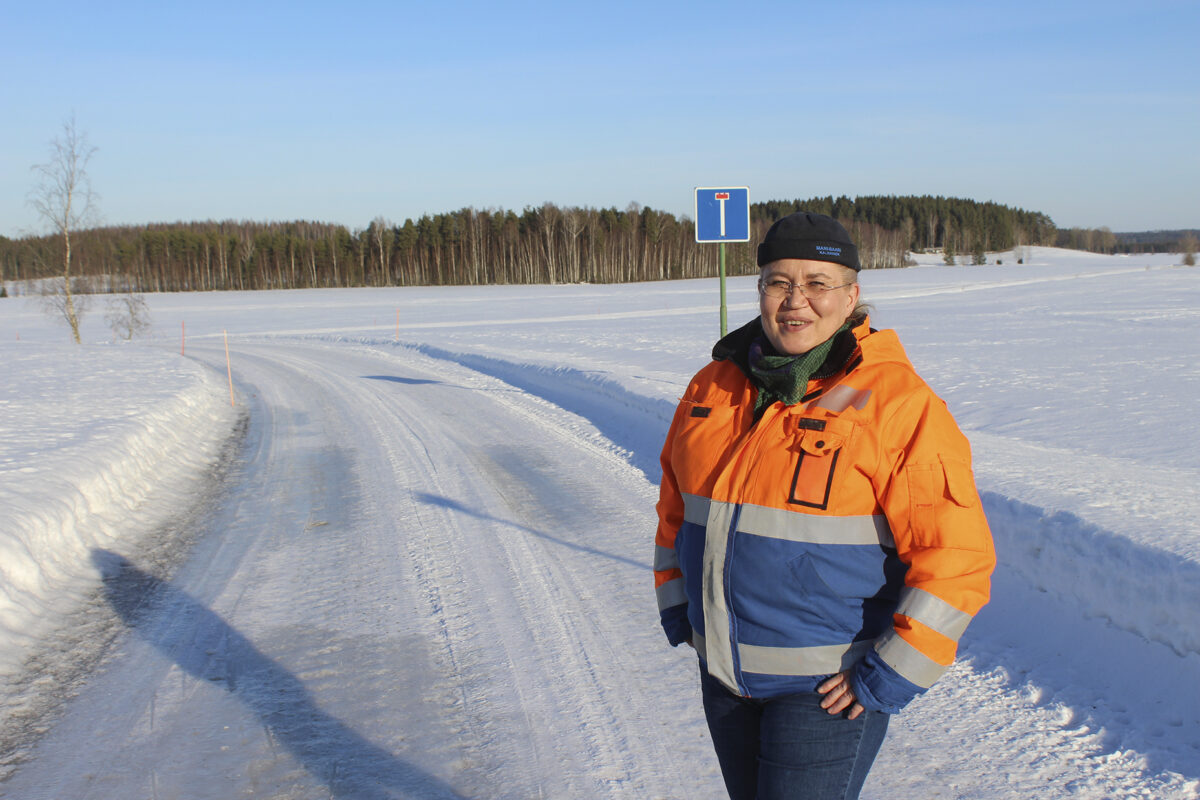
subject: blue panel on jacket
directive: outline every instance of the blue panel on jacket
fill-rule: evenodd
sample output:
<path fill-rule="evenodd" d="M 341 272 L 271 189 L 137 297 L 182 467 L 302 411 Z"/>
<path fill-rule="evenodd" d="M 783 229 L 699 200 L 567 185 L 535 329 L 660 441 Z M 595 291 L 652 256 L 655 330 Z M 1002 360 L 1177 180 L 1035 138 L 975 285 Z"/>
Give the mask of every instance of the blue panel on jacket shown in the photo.
<path fill-rule="evenodd" d="M 684 577 L 686 595 L 689 599 L 688 610 L 688 619 L 692 627 L 698 633 L 704 636 L 704 628 L 702 594 L 702 568 L 707 528 L 684 520 L 676 535 L 675 548 Z"/>
<path fill-rule="evenodd" d="M 729 604 L 736 616 L 739 642 L 765 646 L 805 646 L 846 643 L 854 639 L 873 638 L 889 627 L 903 579 L 904 566 L 892 552 L 875 545 L 842 545 L 799 543 L 738 532 L 729 566 Z"/>

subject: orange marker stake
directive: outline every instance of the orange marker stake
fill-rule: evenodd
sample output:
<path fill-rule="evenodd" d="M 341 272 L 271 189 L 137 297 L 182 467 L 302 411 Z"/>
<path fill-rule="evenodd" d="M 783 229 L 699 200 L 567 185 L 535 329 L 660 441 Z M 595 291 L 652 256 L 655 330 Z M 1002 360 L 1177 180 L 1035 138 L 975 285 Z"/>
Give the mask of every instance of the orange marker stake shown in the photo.
<path fill-rule="evenodd" d="M 229 384 L 231 407 L 235 407 L 233 385 L 232 380 L 231 365 L 229 353 L 227 331 L 223 330 L 225 346 L 225 351 L 227 362 L 227 371 Z"/>

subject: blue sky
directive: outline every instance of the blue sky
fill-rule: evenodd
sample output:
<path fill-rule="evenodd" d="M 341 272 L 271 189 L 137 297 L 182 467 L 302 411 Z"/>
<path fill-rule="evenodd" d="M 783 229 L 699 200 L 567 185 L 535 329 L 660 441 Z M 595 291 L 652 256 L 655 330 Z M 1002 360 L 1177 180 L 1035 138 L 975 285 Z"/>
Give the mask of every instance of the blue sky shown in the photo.
<path fill-rule="evenodd" d="M 103 222 L 114 225 L 208 219 L 319 220 L 363 228 L 377 215 L 396 222 L 464 207 L 521 209 L 529 205 L 627 206 L 631 202 L 691 216 L 694 186 L 749 185 L 752 201 L 825 195 L 932 194 L 987 200 L 1048 213 L 1058 225 L 1135 230 L 1200 226 L 1200 1 L 992 2 L 705 3 L 379 2 L 34 3 L 0 0 L 0 236 L 43 231 L 26 199 L 52 141 L 71 114 L 97 150 L 89 167 Z"/>

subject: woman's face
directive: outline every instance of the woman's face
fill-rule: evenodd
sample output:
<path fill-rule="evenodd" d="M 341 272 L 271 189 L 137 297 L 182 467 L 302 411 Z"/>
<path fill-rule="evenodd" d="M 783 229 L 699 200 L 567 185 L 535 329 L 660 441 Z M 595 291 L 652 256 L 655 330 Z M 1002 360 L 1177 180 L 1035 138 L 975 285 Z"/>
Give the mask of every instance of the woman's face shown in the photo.
<path fill-rule="evenodd" d="M 760 276 L 760 309 L 763 329 L 769 341 L 780 354 L 802 355 L 830 338 L 850 316 L 859 298 L 859 284 L 847 280 L 849 268 L 828 262 L 799 259 L 781 259 L 763 266 Z M 770 284 L 779 281 L 796 285 L 784 296 L 775 296 L 769 292 Z"/>

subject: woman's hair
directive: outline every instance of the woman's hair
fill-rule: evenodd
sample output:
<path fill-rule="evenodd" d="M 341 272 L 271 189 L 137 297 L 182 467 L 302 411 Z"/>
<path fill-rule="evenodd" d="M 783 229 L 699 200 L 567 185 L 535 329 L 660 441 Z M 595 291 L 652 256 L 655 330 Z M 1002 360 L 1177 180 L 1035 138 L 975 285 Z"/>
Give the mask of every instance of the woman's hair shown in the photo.
<path fill-rule="evenodd" d="M 848 318 L 852 322 L 852 327 L 861 324 L 867 317 L 872 307 L 869 303 L 860 300 L 850 314 Z"/>
<path fill-rule="evenodd" d="M 854 327 L 861 324 L 867 317 L 871 309 L 871 305 L 862 299 L 860 293 L 860 298 L 848 317 Z M 858 279 L 859 271 L 839 264 L 835 266 L 840 267 L 842 278 L 846 283 L 858 283 Z"/>

